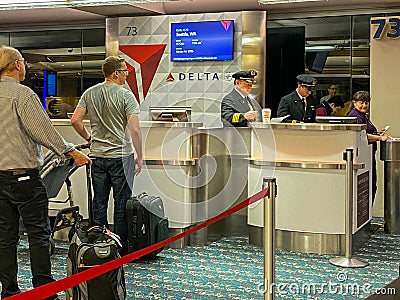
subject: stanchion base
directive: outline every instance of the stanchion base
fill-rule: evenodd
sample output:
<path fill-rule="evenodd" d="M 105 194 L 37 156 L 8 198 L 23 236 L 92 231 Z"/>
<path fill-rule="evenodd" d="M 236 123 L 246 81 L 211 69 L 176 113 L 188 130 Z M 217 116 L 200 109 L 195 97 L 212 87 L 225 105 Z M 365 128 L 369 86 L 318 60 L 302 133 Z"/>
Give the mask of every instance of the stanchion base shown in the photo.
<path fill-rule="evenodd" d="M 333 265 L 346 268 L 362 268 L 367 266 L 370 264 L 366 261 L 365 261 L 354 258 L 339 257 L 337 258 L 332 258 L 329 260 L 329 264 L 330 263 Z"/>

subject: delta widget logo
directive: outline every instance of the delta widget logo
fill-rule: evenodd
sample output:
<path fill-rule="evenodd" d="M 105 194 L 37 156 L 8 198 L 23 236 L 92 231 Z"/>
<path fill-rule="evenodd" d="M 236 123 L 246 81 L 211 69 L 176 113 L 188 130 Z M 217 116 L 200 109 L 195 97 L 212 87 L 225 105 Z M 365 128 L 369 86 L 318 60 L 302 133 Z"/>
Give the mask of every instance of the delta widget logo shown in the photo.
<path fill-rule="evenodd" d="M 171 73 L 170 72 L 166 79 L 166 82 L 174 82 L 175 80 L 175 79 Z"/>
<path fill-rule="evenodd" d="M 145 99 L 147 95 L 154 77 L 159 65 L 161 58 L 164 53 L 167 44 L 156 44 L 154 45 L 119 45 L 119 51 L 120 51 L 132 59 L 140 65 L 141 83 L 142 88 L 143 92 L 143 99 Z M 127 62 L 129 73 L 126 81 L 136 98 L 139 103 L 140 103 L 139 91 L 136 71 L 134 67 Z"/>

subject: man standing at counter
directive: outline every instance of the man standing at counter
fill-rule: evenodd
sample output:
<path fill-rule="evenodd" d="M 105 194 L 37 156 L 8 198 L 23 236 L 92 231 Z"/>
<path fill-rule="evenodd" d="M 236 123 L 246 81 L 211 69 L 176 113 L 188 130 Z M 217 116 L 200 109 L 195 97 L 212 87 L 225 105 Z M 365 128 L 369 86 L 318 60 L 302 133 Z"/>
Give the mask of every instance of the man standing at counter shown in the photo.
<path fill-rule="evenodd" d="M 296 77 L 297 81 L 297 86 L 296 90 L 289 94 L 281 98 L 278 108 L 277 117 L 283 117 L 288 116 L 282 122 L 315 122 L 315 112 L 314 107 L 309 104 L 307 99 L 312 93 L 312 88 L 316 86 L 317 81 L 314 77 L 305 74 L 301 74 Z"/>
<path fill-rule="evenodd" d="M 124 59 L 116 56 L 111 56 L 106 58 L 102 65 L 105 81 L 90 88 L 84 92 L 71 119 L 71 123 L 75 130 L 86 140 L 92 142 L 90 152 L 94 158 L 92 170 L 93 187 L 94 191 L 93 210 L 94 220 L 108 227 L 107 215 L 109 196 L 112 187 L 114 200 L 114 232 L 120 236 L 122 242 L 121 255 L 127 254 L 127 237 L 126 204 L 132 193 L 134 176 L 140 173 L 142 165 L 142 139 L 138 116 L 139 106 L 132 92 L 124 87 L 128 73 L 127 65 Z M 83 121 L 86 115 L 90 118 L 92 136 L 85 128 Z M 135 161 L 134 150 L 137 156 Z"/>
<path fill-rule="evenodd" d="M 256 109 L 260 106 L 254 99 L 252 99 L 249 95 L 255 82 L 256 82 L 254 78 L 258 73 L 254 70 L 250 70 L 248 71 L 240 71 L 233 74 L 234 82 L 234 89 L 224 97 L 221 103 L 221 119 L 224 126 L 246 127 L 248 122 L 255 121 L 258 113 Z"/>
<path fill-rule="evenodd" d="M 19 240 L 19 220 L 21 216 L 28 238 L 32 279 L 32 285 L 36 287 L 53 282 L 49 252 L 50 224 L 48 216 L 48 198 L 46 190 L 39 174 L 39 169 L 43 164 L 43 158 L 42 145 L 49 149 L 61 157 L 65 155 L 72 157 L 78 167 L 92 162 L 84 153 L 75 149 L 73 145 L 65 141 L 52 125 L 51 121 L 42 106 L 39 97 L 29 88 L 19 83 L 25 79 L 26 71 L 26 62 L 18 50 L 12 47 L 2 46 L 0 50 L 0 102 L 1 106 L 0 117 L 1 132 L 0 137 L 0 149 L 2 154 L 0 159 L 0 279 L 2 287 L 1 300 L 20 293 L 17 278 L 18 269 L 17 256 L 17 244 Z M 56 294 L 45 299 L 59 299 Z"/>

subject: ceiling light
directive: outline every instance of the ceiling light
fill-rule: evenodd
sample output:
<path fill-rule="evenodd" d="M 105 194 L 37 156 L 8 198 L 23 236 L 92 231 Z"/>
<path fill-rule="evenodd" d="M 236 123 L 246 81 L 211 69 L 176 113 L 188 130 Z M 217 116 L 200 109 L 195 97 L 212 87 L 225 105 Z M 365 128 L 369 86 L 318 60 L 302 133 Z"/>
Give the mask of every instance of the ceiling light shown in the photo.
<path fill-rule="evenodd" d="M 39 8 L 62 8 L 88 6 L 111 5 L 136 4 L 141 3 L 162 2 L 177 1 L 175 0 L 29 0 L 0 0 L 0 10 L 26 9 Z"/>
<path fill-rule="evenodd" d="M 259 0 L 257 1 L 261 4 L 282 4 L 299 3 L 307 2 L 324 1 L 328 1 L 326 0 Z"/>

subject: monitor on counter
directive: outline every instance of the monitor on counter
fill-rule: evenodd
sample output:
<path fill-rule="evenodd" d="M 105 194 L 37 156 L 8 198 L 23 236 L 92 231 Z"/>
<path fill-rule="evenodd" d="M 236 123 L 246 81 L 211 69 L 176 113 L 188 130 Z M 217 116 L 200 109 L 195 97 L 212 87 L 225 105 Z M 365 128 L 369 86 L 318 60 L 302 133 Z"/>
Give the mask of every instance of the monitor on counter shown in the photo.
<path fill-rule="evenodd" d="M 316 122 L 319 123 L 325 123 L 344 124 L 344 123 L 348 124 L 348 123 L 352 124 L 356 123 L 357 119 L 357 117 L 353 117 L 335 116 L 316 116 Z"/>
<path fill-rule="evenodd" d="M 190 122 L 191 118 L 191 108 L 189 107 L 151 107 L 149 108 L 150 116 L 152 121 L 156 121 L 177 122 Z"/>
<path fill-rule="evenodd" d="M 234 20 L 219 20 L 217 21 L 189 22 L 171 23 L 171 52 L 170 57 L 172 62 L 212 61 L 234 60 Z"/>

